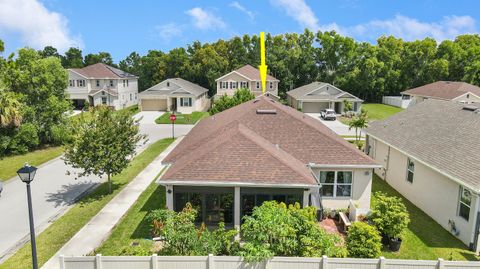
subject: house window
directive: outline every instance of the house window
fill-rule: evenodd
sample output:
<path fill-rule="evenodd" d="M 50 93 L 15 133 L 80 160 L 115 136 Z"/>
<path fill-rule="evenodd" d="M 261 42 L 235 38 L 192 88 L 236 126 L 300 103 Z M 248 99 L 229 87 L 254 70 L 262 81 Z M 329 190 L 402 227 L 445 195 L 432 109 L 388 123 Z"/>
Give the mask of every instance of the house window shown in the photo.
<path fill-rule="evenodd" d="M 126 83 L 127 88 L 129 85 L 129 80 L 127 78 Z"/>
<path fill-rule="evenodd" d="M 77 80 L 77 87 L 85 87 L 85 80 Z"/>
<path fill-rule="evenodd" d="M 96 80 L 96 87 L 100 87 L 100 81 L 98 80 Z"/>
<path fill-rule="evenodd" d="M 415 166 L 413 162 L 410 158 L 407 158 L 407 175 L 406 180 L 411 183 L 413 183 L 414 174 L 414 170 Z"/>
<path fill-rule="evenodd" d="M 135 93 L 135 100 L 137 100 L 138 96 L 137 97 L 137 93 Z"/>
<path fill-rule="evenodd" d="M 110 86 L 113 87 L 114 85 L 114 81 L 112 80 L 110 80 Z"/>
<path fill-rule="evenodd" d="M 105 105 L 107 104 L 107 98 L 106 97 L 102 97 L 102 104 Z"/>
<path fill-rule="evenodd" d="M 166 83 L 167 87 L 170 87 L 170 82 L 168 82 Z"/>
<path fill-rule="evenodd" d="M 102 95 L 106 95 L 105 91 L 102 91 Z"/>
<path fill-rule="evenodd" d="M 180 98 L 180 105 L 183 107 L 191 107 L 192 105 L 192 98 Z"/>
<path fill-rule="evenodd" d="M 269 84 L 269 88 L 272 89 L 273 89 L 273 82 L 270 82 Z"/>
<path fill-rule="evenodd" d="M 259 89 L 260 87 L 260 82 L 256 82 L 256 88 Z"/>
<path fill-rule="evenodd" d="M 320 171 L 320 180 L 322 187 L 322 196 L 327 197 L 350 197 L 352 190 L 352 183 L 353 173 L 350 171 Z"/>
<path fill-rule="evenodd" d="M 230 89 L 236 89 L 237 87 L 237 82 L 230 82 Z"/>
<path fill-rule="evenodd" d="M 470 209 L 471 203 L 471 197 L 472 195 L 470 191 L 464 187 L 460 185 L 460 190 L 459 205 L 458 212 L 459 216 L 463 218 L 467 221 L 469 220 Z"/>
<path fill-rule="evenodd" d="M 242 81 L 241 84 L 241 88 L 248 88 L 248 82 Z"/>
<path fill-rule="evenodd" d="M 69 85 L 70 87 L 74 87 L 74 80 L 69 80 Z"/>
<path fill-rule="evenodd" d="M 123 87 L 126 87 L 126 80 L 123 80 Z"/>
<path fill-rule="evenodd" d="M 132 93 L 130 93 L 130 101 L 132 101 L 133 100 Z"/>

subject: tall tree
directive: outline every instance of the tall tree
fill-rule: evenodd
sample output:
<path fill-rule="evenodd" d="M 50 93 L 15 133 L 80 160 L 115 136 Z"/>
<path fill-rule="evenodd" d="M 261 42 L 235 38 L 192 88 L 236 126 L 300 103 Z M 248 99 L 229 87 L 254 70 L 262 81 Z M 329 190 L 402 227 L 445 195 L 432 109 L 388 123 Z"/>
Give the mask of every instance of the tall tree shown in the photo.
<path fill-rule="evenodd" d="M 65 163 L 76 169 L 81 169 L 77 176 L 95 175 L 100 176 L 106 175 L 109 183 L 109 191 L 112 192 L 112 186 L 111 177 L 120 173 L 126 168 L 136 152 L 136 145 L 147 137 L 139 133 L 138 119 L 136 120 L 127 113 L 116 113 L 104 105 L 91 110 L 88 118 L 81 116 L 78 121 L 74 121 L 72 127 L 73 136 L 70 143 L 66 143 L 64 159 Z"/>
<path fill-rule="evenodd" d="M 60 59 L 61 59 L 61 55 L 58 53 L 57 49 L 52 46 L 45 46 L 43 50 L 39 50 L 38 52 L 40 56 L 44 58 L 51 57 L 56 57 Z"/>
<path fill-rule="evenodd" d="M 15 94 L 7 90 L 0 85 L 0 128 L 4 127 L 3 128 L 12 126 L 16 127 L 20 126 L 21 120 L 22 122 L 21 107 L 22 105 L 18 99 Z"/>
<path fill-rule="evenodd" d="M 112 66 L 116 66 L 113 62 L 113 60 L 109 52 L 100 52 L 96 54 L 89 54 L 85 55 L 84 64 L 86 66 L 98 63 L 103 63 Z"/>
<path fill-rule="evenodd" d="M 77 48 L 71 47 L 65 53 L 65 55 L 62 60 L 62 64 L 64 68 L 80 68 L 84 66 L 82 52 L 81 50 Z"/>

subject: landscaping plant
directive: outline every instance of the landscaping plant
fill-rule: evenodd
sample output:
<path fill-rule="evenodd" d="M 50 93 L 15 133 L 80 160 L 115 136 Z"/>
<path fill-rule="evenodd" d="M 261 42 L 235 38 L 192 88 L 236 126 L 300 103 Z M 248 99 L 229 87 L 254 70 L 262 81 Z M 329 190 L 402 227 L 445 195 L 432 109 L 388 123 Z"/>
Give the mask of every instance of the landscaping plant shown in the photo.
<path fill-rule="evenodd" d="M 209 111 L 211 115 L 213 115 L 223 111 L 240 104 L 246 102 L 255 98 L 255 95 L 248 89 L 243 88 L 235 91 L 234 95 L 232 97 L 225 95 L 221 96 L 219 99 L 215 100 L 210 111 Z"/>
<path fill-rule="evenodd" d="M 375 227 L 368 224 L 364 222 L 356 221 L 350 226 L 348 231 L 346 243 L 349 257 L 362 258 L 376 258 L 380 256 L 382 247 L 381 241 L 381 237 L 378 231 Z"/>
<path fill-rule="evenodd" d="M 401 242 L 401 236 L 403 232 L 408 226 L 410 219 L 409 214 L 401 198 L 393 196 L 388 196 L 381 192 L 374 193 L 376 201 L 372 209 L 371 215 L 369 218 L 373 223 L 374 225 L 382 235 L 388 237 L 392 241 L 397 242 Z"/>

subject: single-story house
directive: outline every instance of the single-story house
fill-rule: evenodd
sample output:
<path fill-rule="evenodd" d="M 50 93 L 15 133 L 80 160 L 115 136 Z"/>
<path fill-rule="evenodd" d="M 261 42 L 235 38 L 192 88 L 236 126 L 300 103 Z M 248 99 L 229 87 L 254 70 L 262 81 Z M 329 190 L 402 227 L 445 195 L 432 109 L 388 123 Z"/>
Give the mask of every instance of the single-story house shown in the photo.
<path fill-rule="evenodd" d="M 433 100 L 427 100 L 385 120 L 372 122 L 366 131 L 367 135 L 366 149 L 368 154 L 382 165 L 375 173 L 445 228 L 474 250 L 479 252 L 480 202 L 480 104 L 463 104 L 456 102 Z"/>
<path fill-rule="evenodd" d="M 267 97 L 262 95 L 255 99 L 201 120 L 162 162 L 169 167 L 157 182 L 166 187 L 166 203 L 168 208 L 177 211 L 182 209 L 188 201 L 198 208 L 200 212 L 198 220 L 210 225 L 223 221 L 228 225 L 239 227 L 242 217 L 251 213 L 253 208 L 268 200 L 275 200 L 288 203 L 298 202 L 305 207 L 311 205 L 321 208 L 343 209 L 348 207 L 351 201 L 362 208 L 369 208 L 373 168 L 381 167 L 368 156 L 340 137 L 319 121 Z"/>
<path fill-rule="evenodd" d="M 168 111 L 177 112 L 185 114 L 189 114 L 196 111 L 207 111 L 210 106 L 210 100 L 208 97 L 208 89 L 195 84 L 181 78 L 170 78 L 159 83 L 140 93 L 140 102 L 139 106 L 142 111 Z"/>
<path fill-rule="evenodd" d="M 237 89 L 244 88 L 248 89 L 257 96 L 262 94 L 262 88 L 261 84 L 260 71 L 256 68 L 248 64 L 244 66 L 226 74 L 215 80 L 217 85 L 216 97 L 224 95 L 232 96 Z M 278 88 L 279 80 L 272 76 L 267 73 L 266 82 L 266 93 L 278 97 Z"/>
<path fill-rule="evenodd" d="M 447 81 L 439 81 L 432 83 L 428 84 L 401 92 L 403 99 L 411 99 L 409 106 L 422 102 L 427 99 L 447 100 L 451 101 L 455 101 L 465 103 L 480 102 L 480 87 L 465 82 Z"/>
<path fill-rule="evenodd" d="M 363 100 L 328 83 L 320 82 L 314 82 L 287 92 L 287 103 L 292 107 L 307 113 L 320 113 L 321 110 L 326 109 L 334 109 L 337 114 L 340 114 L 344 112 L 344 100 L 349 100 L 352 104 L 352 111 L 359 112 Z"/>

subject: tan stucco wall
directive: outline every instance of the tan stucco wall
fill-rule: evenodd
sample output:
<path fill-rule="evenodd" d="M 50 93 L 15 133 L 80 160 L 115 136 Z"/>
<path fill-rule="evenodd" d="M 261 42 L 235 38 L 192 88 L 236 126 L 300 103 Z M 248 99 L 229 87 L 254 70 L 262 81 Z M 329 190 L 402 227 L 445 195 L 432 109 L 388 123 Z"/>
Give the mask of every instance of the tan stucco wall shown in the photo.
<path fill-rule="evenodd" d="M 313 168 L 313 172 L 314 172 L 318 178 L 320 171 L 326 171 L 324 170 L 332 171 L 336 170 L 341 171 L 353 171 L 352 196 L 350 197 L 342 197 L 336 198 L 322 197 L 322 203 L 325 208 L 336 209 L 344 209 L 348 208 L 349 202 L 351 200 L 360 208 L 370 208 L 371 189 L 372 173 L 372 169 L 325 169 Z"/>
<path fill-rule="evenodd" d="M 468 246 L 472 242 L 476 217 L 475 207 L 477 202 L 476 194 L 472 199 L 469 222 L 458 216 L 459 191 L 460 185 L 452 180 L 421 163 L 414 160 L 415 168 L 413 183 L 406 181 L 407 169 L 407 156 L 395 149 L 390 147 L 390 154 L 388 158 L 388 145 L 377 140 L 374 159 L 388 169 L 386 169 L 386 182 L 436 221 L 447 230 L 450 230 L 449 220 L 453 220 L 460 231 L 458 238 Z M 376 169 L 376 174 L 385 179 L 384 169 Z M 413 219 L 411 221 L 422 221 Z M 369 155 L 373 157 L 372 152 Z"/>

